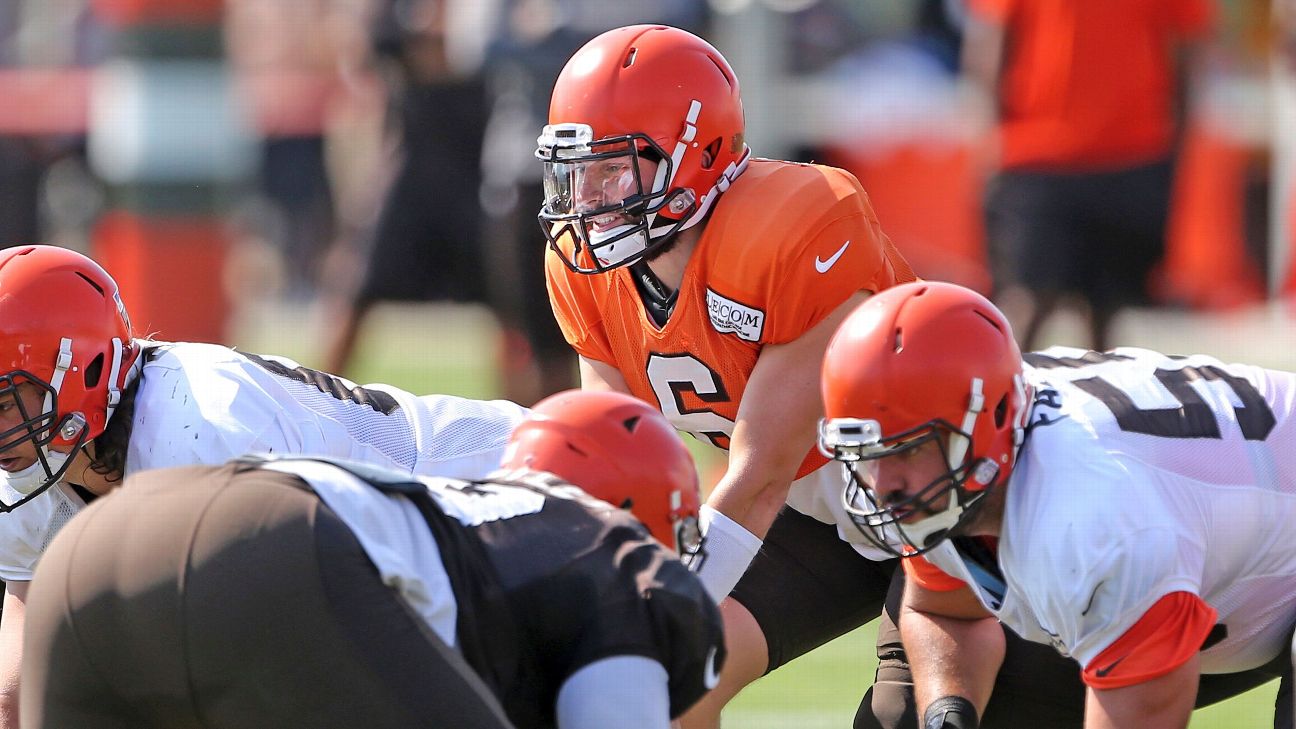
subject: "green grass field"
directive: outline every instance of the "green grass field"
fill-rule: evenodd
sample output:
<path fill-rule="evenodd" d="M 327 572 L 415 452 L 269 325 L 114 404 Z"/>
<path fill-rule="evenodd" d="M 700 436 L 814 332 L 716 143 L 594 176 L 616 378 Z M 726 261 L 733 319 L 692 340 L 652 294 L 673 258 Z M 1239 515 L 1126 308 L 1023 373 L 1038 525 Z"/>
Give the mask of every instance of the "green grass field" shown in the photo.
<path fill-rule="evenodd" d="M 359 382 L 386 382 L 419 393 L 441 392 L 479 398 L 495 397 L 494 326 L 490 315 L 477 309 L 437 305 L 418 307 L 380 307 L 368 323 L 359 343 L 356 364 L 349 376 Z M 868 625 L 824 647 L 750 686 L 725 712 L 726 729 L 848 729 L 860 697 L 871 682 L 875 663 L 873 644 L 874 626 Z M 1263 312 L 1232 318 L 1187 321 L 1178 315 L 1156 314 L 1125 321 L 1118 331 L 1129 342 L 1177 353 L 1201 351 L 1270 366 L 1296 369 L 1296 351 L 1288 327 Z M 269 308 L 251 315 L 235 329 L 234 345 L 250 350 L 295 357 L 307 365 L 318 365 L 318 339 L 311 334 L 322 327 L 301 311 Z M 1251 729 L 1271 726 L 1276 681 L 1237 698 L 1195 713 L 1191 729 Z"/>

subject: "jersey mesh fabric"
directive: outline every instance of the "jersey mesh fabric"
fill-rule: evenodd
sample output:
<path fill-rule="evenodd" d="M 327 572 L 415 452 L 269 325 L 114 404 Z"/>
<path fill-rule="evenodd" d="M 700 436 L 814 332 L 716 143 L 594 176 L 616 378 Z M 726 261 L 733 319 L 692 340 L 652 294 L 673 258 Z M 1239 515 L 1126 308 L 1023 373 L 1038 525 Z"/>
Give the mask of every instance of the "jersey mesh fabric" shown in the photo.
<path fill-rule="evenodd" d="M 366 442 L 403 467 L 413 470 L 419 455 L 415 442 L 414 431 L 409 420 L 398 411 L 386 416 L 367 405 L 348 400 L 342 400 L 325 393 L 312 385 L 284 378 L 283 386 L 294 400 L 315 413 L 340 423 L 354 440 Z M 427 427 L 434 427 L 429 421 Z"/>
<path fill-rule="evenodd" d="M 53 494 L 55 505 L 48 522 L 48 527 L 41 545 L 41 553 L 45 550 L 54 537 L 78 512 L 80 508 L 72 504 L 66 496 L 58 490 L 58 486 L 50 489 Z"/>
<path fill-rule="evenodd" d="M 553 313 L 569 342 L 583 357 L 612 365 L 623 375 L 633 395 L 657 404 L 675 427 L 726 448 L 745 390 L 763 346 L 790 343 L 818 324 L 858 291 L 878 291 L 915 278 L 910 268 L 882 230 L 865 192 L 854 177 L 838 168 L 754 159 L 742 177 L 720 198 L 687 265 L 669 321 L 659 328 L 646 312 L 630 272 L 625 268 L 598 275 L 573 274 L 552 252 L 545 261 Z M 796 475 L 801 478 L 824 465 L 826 459 L 812 446 Z"/>

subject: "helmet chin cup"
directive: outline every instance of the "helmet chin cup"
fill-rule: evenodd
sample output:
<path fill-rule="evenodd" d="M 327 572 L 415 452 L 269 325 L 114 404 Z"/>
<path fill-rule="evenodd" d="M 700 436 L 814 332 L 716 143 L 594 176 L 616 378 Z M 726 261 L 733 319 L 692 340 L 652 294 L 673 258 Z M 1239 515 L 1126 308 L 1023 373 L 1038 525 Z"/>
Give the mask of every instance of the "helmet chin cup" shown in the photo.
<path fill-rule="evenodd" d="M 648 247 L 648 235 L 642 225 L 623 225 L 604 231 L 591 230 L 589 234 L 591 254 L 596 257 L 599 263 L 606 268 L 614 268 L 633 257 L 639 257 Z"/>
<path fill-rule="evenodd" d="M 8 503 L 0 497 L 0 514 L 14 510 L 35 498 L 62 480 L 72 461 L 72 456 L 86 444 L 88 431 L 85 417 L 78 412 L 69 414 L 58 428 L 59 436 L 72 442 L 72 448 L 67 452 L 51 450 L 48 445 L 37 446 L 37 459 L 28 467 L 16 472 L 0 472 L 0 483 L 22 497 L 13 503 Z"/>
<path fill-rule="evenodd" d="M 24 496 L 28 496 L 51 485 L 57 481 L 56 475 L 60 476 L 65 471 L 69 454 L 55 451 L 46 451 L 43 460 L 39 458 L 26 468 L 16 472 L 4 472 L 0 479 L 3 483 L 16 492 Z"/>

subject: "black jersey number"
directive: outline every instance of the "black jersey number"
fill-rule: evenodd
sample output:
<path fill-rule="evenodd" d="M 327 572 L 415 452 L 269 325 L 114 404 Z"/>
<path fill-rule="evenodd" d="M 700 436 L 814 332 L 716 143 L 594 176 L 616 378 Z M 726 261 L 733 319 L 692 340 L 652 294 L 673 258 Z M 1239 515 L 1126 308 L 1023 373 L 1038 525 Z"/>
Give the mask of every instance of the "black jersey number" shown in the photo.
<path fill-rule="evenodd" d="M 648 359 L 647 374 L 662 412 L 676 428 L 706 439 L 718 447 L 727 449 L 735 423 L 708 408 L 690 408 L 685 406 L 682 396 L 687 391 L 704 403 L 728 402 L 730 398 L 719 376 L 700 360 L 688 354 L 671 355 L 651 354 Z"/>
<path fill-rule="evenodd" d="M 383 415 L 388 415 L 399 408 L 399 404 L 393 396 L 385 392 L 353 385 L 339 377 L 301 366 L 291 367 L 277 360 L 245 352 L 242 355 L 259 366 L 276 375 L 305 384 L 313 386 L 323 393 L 342 401 L 347 401 L 366 406 Z"/>
<path fill-rule="evenodd" d="M 1235 418 L 1245 440 L 1264 440 L 1276 423 L 1272 410 L 1261 394 L 1250 381 L 1212 365 L 1202 365 L 1170 369 L 1156 369 L 1153 374 L 1161 384 L 1180 404 L 1178 408 L 1140 409 L 1128 394 L 1109 382 L 1098 377 L 1075 380 L 1070 383 L 1101 401 L 1112 412 L 1121 430 L 1162 437 L 1218 439 L 1222 437 L 1213 411 L 1191 384 L 1195 381 L 1221 381 L 1229 387 L 1241 402 L 1241 407 L 1234 407 Z M 1079 367 L 1105 360 L 1087 357 L 1082 360 L 1051 358 L 1033 353 L 1030 363 L 1045 367 Z"/>

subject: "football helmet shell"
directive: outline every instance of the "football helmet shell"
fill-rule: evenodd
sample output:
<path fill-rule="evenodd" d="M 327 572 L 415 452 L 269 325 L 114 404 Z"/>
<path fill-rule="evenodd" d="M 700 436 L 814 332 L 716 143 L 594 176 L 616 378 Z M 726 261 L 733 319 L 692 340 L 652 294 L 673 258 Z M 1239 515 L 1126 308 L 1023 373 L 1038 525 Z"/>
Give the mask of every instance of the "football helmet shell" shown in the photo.
<path fill-rule="evenodd" d="M 744 171 L 750 153 L 744 139 L 744 118 L 737 77 L 724 57 L 707 42 L 686 31 L 663 25 L 634 25 L 607 31 L 574 53 L 557 79 L 551 98 L 549 121 L 538 140 L 537 156 L 545 164 L 545 199 L 539 218 L 549 244 L 574 271 L 596 273 L 642 260 L 680 231 L 700 222 L 719 195 Z M 611 162 L 620 162 L 633 178 L 618 178 L 618 185 L 583 185 L 591 165 Z M 648 178 L 640 170 L 652 170 Z"/>
<path fill-rule="evenodd" d="M 657 409 L 630 395 L 605 391 L 569 390 L 549 397 L 536 404 L 528 417 L 514 431 L 501 466 L 549 472 L 612 505 L 629 509 L 659 541 L 683 555 L 695 554 L 701 549 L 698 516 L 701 501 L 697 471 L 693 459 L 675 430 Z"/>
<path fill-rule="evenodd" d="M 844 463 L 849 474 L 843 497 L 847 511 L 866 537 L 895 554 L 917 554 L 931 549 L 973 513 L 972 507 L 995 485 L 1007 479 L 1023 438 L 1030 397 L 1023 376 L 1023 361 L 1007 320 L 995 306 L 975 291 L 949 283 L 915 282 L 894 287 L 871 297 L 845 319 L 826 349 L 821 383 L 826 415 L 820 426 L 819 445 L 824 454 Z M 906 500 L 883 506 L 873 491 L 869 463 L 913 448 L 937 439 L 948 469 L 944 475 Z M 901 521 L 916 510 L 929 510 L 949 495 L 942 512 L 905 525 Z"/>
<path fill-rule="evenodd" d="M 58 481 L 66 468 L 68 455 L 102 433 L 126 386 L 134 376 L 140 350 L 115 281 L 94 260 L 69 249 L 33 244 L 0 251 L 0 397 L 11 397 L 20 403 L 19 386 L 27 382 L 43 391 L 40 412 L 28 412 L 20 406 L 22 423 L 0 434 L 0 454 L 28 440 L 36 445 L 37 463 L 22 473 L 2 473 L 4 482 L 24 497 L 14 504 L 0 504 L 0 512 L 16 508 Z"/>

